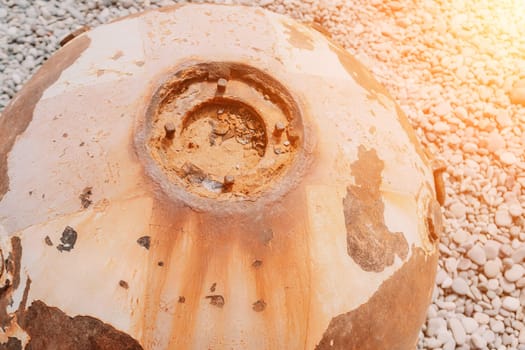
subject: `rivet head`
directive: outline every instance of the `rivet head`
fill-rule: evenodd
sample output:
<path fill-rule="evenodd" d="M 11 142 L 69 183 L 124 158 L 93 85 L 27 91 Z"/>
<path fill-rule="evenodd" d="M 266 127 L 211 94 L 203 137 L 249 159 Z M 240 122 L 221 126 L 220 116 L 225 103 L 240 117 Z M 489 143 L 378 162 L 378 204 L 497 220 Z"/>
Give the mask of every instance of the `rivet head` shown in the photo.
<path fill-rule="evenodd" d="M 224 181 L 223 184 L 227 187 L 229 187 L 233 185 L 235 181 L 235 179 L 233 175 L 227 175 L 224 177 Z"/>
<path fill-rule="evenodd" d="M 164 126 L 165 133 L 165 137 L 168 139 L 172 139 L 174 138 L 176 129 L 174 123 L 170 122 L 167 122 Z"/>
<path fill-rule="evenodd" d="M 281 122 L 277 122 L 275 125 L 274 130 L 273 132 L 274 136 L 281 136 L 284 130 L 285 130 L 285 126 L 284 123 Z"/>
<path fill-rule="evenodd" d="M 220 92 L 224 92 L 226 88 L 228 81 L 224 78 L 219 78 L 217 82 L 217 90 Z"/>

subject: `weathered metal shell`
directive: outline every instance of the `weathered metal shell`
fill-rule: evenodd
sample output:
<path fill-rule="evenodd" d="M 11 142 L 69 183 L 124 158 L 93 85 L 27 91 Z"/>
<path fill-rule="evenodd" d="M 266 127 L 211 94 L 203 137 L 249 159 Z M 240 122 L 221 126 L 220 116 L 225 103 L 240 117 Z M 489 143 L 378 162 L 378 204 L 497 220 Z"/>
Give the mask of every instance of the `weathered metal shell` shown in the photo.
<path fill-rule="evenodd" d="M 437 261 L 436 243 L 441 218 L 430 167 L 405 117 L 382 86 L 353 57 L 318 32 L 279 15 L 256 8 L 208 5 L 186 5 L 150 11 L 98 27 L 76 37 L 50 58 L 6 108 L 0 120 L 0 227 L 3 231 L 0 307 L 0 342 L 22 343 L 33 349 L 141 349 L 413 349 L 432 293 Z M 196 155 L 187 144 L 205 125 L 184 136 L 189 124 L 208 116 L 215 128 L 221 120 L 213 108 L 230 108 L 234 104 L 227 130 L 213 132 L 226 142 L 224 134 L 253 117 L 252 127 L 231 131 L 245 147 L 228 160 L 221 153 Z M 191 169 L 196 158 L 211 172 L 229 163 L 236 174 L 224 180 Z M 176 123 L 162 129 L 163 117 Z M 243 174 L 248 153 L 254 160 Z M 198 110 L 200 114 L 191 120 L 184 116 Z"/>

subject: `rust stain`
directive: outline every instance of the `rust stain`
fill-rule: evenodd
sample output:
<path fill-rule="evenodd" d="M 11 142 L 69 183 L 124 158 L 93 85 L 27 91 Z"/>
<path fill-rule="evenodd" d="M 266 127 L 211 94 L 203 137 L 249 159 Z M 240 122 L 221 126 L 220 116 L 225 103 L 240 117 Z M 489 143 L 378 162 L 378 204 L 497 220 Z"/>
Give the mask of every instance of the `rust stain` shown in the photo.
<path fill-rule="evenodd" d="M 195 211 L 187 206 L 159 195 L 153 209 L 150 224 L 151 229 L 148 233 L 157 244 L 150 250 L 151 258 L 145 292 L 141 343 L 147 348 L 158 344 L 158 334 L 169 334 L 169 339 L 165 339 L 167 348 L 191 348 L 194 340 L 201 336 L 197 326 L 203 310 L 212 310 L 218 317 L 213 324 L 213 338 L 235 336 L 229 333 L 228 326 L 220 321 L 242 302 L 249 308 L 255 310 L 265 326 L 260 332 L 264 334 L 278 334 L 283 328 L 288 330 L 285 338 L 267 339 L 269 348 L 301 348 L 306 340 L 310 294 L 308 257 L 303 211 L 300 205 L 302 193 L 292 192 L 270 207 L 262 207 L 246 212 L 226 215 L 212 211 Z M 232 260 L 232 250 L 239 252 L 245 264 L 245 269 L 255 284 L 253 300 L 242 301 L 232 298 L 230 288 L 243 288 L 230 284 L 231 263 L 240 263 Z M 264 227 L 271 228 L 274 236 L 269 243 Z M 156 263 L 160 260 L 164 261 L 165 269 L 159 269 Z M 215 282 L 217 292 L 208 293 Z M 160 305 L 168 306 L 163 312 Z M 179 287 L 172 288 L 176 280 Z"/>
<path fill-rule="evenodd" d="M 283 20 L 282 25 L 287 29 L 286 33 L 288 36 L 288 42 L 294 47 L 299 49 L 310 50 L 314 50 L 314 46 L 312 38 L 306 30 L 302 30 L 296 25 L 292 25 Z"/>
<path fill-rule="evenodd" d="M 358 150 L 358 160 L 351 165 L 352 175 L 354 176 L 356 185 L 348 186 L 346 196 L 343 200 L 344 213 L 347 232 L 347 253 L 365 271 L 382 272 L 384 268 L 393 264 L 397 254 L 401 259 L 405 259 L 408 253 L 408 244 L 402 232 L 390 232 L 385 224 L 384 215 L 384 204 L 382 200 L 380 189 L 382 180 L 381 175 L 385 164 L 377 155 L 375 149 L 367 150 L 361 145 Z"/>
<path fill-rule="evenodd" d="M 80 316 L 70 317 L 58 308 L 49 306 L 39 300 L 35 300 L 24 314 L 19 323 L 31 338 L 25 349 L 28 350 L 67 350 L 71 349 L 84 350 L 98 349 L 115 350 L 142 350 L 143 348 L 137 341 L 127 334 L 116 329 L 110 325 L 90 316 Z"/>
<path fill-rule="evenodd" d="M 347 313 L 334 317 L 329 324 L 316 348 L 318 350 L 360 350 L 415 349 L 420 325 L 424 322 L 427 307 L 430 302 L 436 270 L 438 256 L 437 252 L 427 256 L 421 248 L 412 247 L 413 254 L 409 260 L 387 280 L 381 284 L 380 288 L 376 292 L 367 302 L 356 309 Z"/>
<path fill-rule="evenodd" d="M 427 230 L 429 234 L 430 241 L 433 243 L 437 242 L 441 236 L 443 232 L 444 228 L 440 204 L 436 200 L 432 199 L 428 206 L 426 218 Z"/>
<path fill-rule="evenodd" d="M 18 136 L 24 132 L 31 121 L 33 117 L 33 110 L 47 88 L 57 81 L 63 71 L 76 61 L 80 56 L 90 45 L 90 40 L 88 36 L 84 35 L 71 42 L 49 58 L 25 85 L 21 92 L 16 95 L 11 102 L 5 109 L 0 118 L 0 202 L 9 188 L 9 182 L 7 164 L 7 158 Z"/>

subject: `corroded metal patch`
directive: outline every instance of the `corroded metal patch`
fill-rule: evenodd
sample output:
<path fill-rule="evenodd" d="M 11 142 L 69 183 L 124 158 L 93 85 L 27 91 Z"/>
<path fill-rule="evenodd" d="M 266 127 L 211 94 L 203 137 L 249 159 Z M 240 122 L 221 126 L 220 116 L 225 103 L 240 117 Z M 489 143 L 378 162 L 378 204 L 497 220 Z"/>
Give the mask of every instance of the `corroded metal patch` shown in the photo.
<path fill-rule="evenodd" d="M 408 244 L 402 232 L 390 232 L 385 224 L 384 213 L 384 204 L 381 197 L 380 188 L 382 179 L 381 174 L 385 164 L 377 155 L 375 149 L 367 150 L 361 145 L 358 150 L 358 160 L 352 164 L 351 168 L 356 184 L 348 186 L 346 196 L 343 201 L 345 221 L 347 232 L 347 251 L 350 257 L 365 271 L 382 272 L 384 268 L 392 265 L 397 254 L 402 260 L 406 258 L 408 251 Z"/>
<path fill-rule="evenodd" d="M 143 350 L 142 346 L 134 339 L 125 333 L 117 330 L 110 325 L 90 316 L 80 316 L 70 317 L 56 307 L 50 307 L 41 301 L 35 300 L 24 314 L 23 319 L 18 321 L 31 338 L 25 349 L 27 350 L 58 349 L 72 349 L 85 350 L 96 349 L 119 350 Z"/>
<path fill-rule="evenodd" d="M 426 257 L 423 249 L 412 247 L 413 253 L 411 258 L 385 282 L 380 287 L 367 303 L 354 310 L 333 318 L 316 348 L 318 350 L 330 349 L 335 350 L 363 350 L 414 349 L 416 344 L 420 325 L 424 322 L 426 308 L 430 301 L 436 271 L 434 267 L 437 263 L 438 253 Z"/>
<path fill-rule="evenodd" d="M 183 65 L 157 89 L 153 96 L 143 123 L 139 128 L 136 138 L 136 145 L 149 173 L 168 194 L 191 203 L 192 207 L 198 207 L 197 200 L 210 199 L 229 202 L 254 201 L 268 193 L 283 192 L 288 188 L 283 183 L 295 182 L 300 176 L 298 169 L 304 166 L 308 141 L 306 137 L 299 105 L 289 91 L 272 76 L 254 67 L 234 62 L 212 62 L 208 63 L 190 63 Z M 209 201 L 207 205 L 215 205 Z"/>

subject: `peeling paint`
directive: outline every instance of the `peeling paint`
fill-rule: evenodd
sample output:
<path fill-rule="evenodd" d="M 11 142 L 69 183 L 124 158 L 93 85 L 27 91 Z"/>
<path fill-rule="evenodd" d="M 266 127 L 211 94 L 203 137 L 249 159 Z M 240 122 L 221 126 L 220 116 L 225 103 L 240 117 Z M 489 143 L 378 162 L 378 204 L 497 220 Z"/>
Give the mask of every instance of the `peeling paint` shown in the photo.
<path fill-rule="evenodd" d="M 24 85 L 24 89 L 14 97 L 12 101 L 5 109 L 0 117 L 0 202 L 10 186 L 9 185 L 7 157 L 16 140 L 16 138 L 24 132 L 33 118 L 33 111 L 45 90 L 56 81 L 60 78 L 61 73 L 78 59 L 84 50 L 88 48 L 90 44 L 90 38 L 84 35 L 72 41 L 66 46 L 50 57 L 28 82 Z"/>
<path fill-rule="evenodd" d="M 351 165 L 352 172 L 356 185 L 350 185 L 347 189 L 347 194 L 343 201 L 345 221 L 347 232 L 347 250 L 350 257 L 366 271 L 382 272 L 384 268 L 393 264 L 395 256 L 405 259 L 408 253 L 408 244 L 402 232 L 390 232 L 385 224 L 384 213 L 384 204 L 381 197 L 380 188 L 382 180 L 381 175 L 385 164 L 377 155 L 375 149 L 367 150 L 361 145 L 358 150 L 358 160 Z"/>

